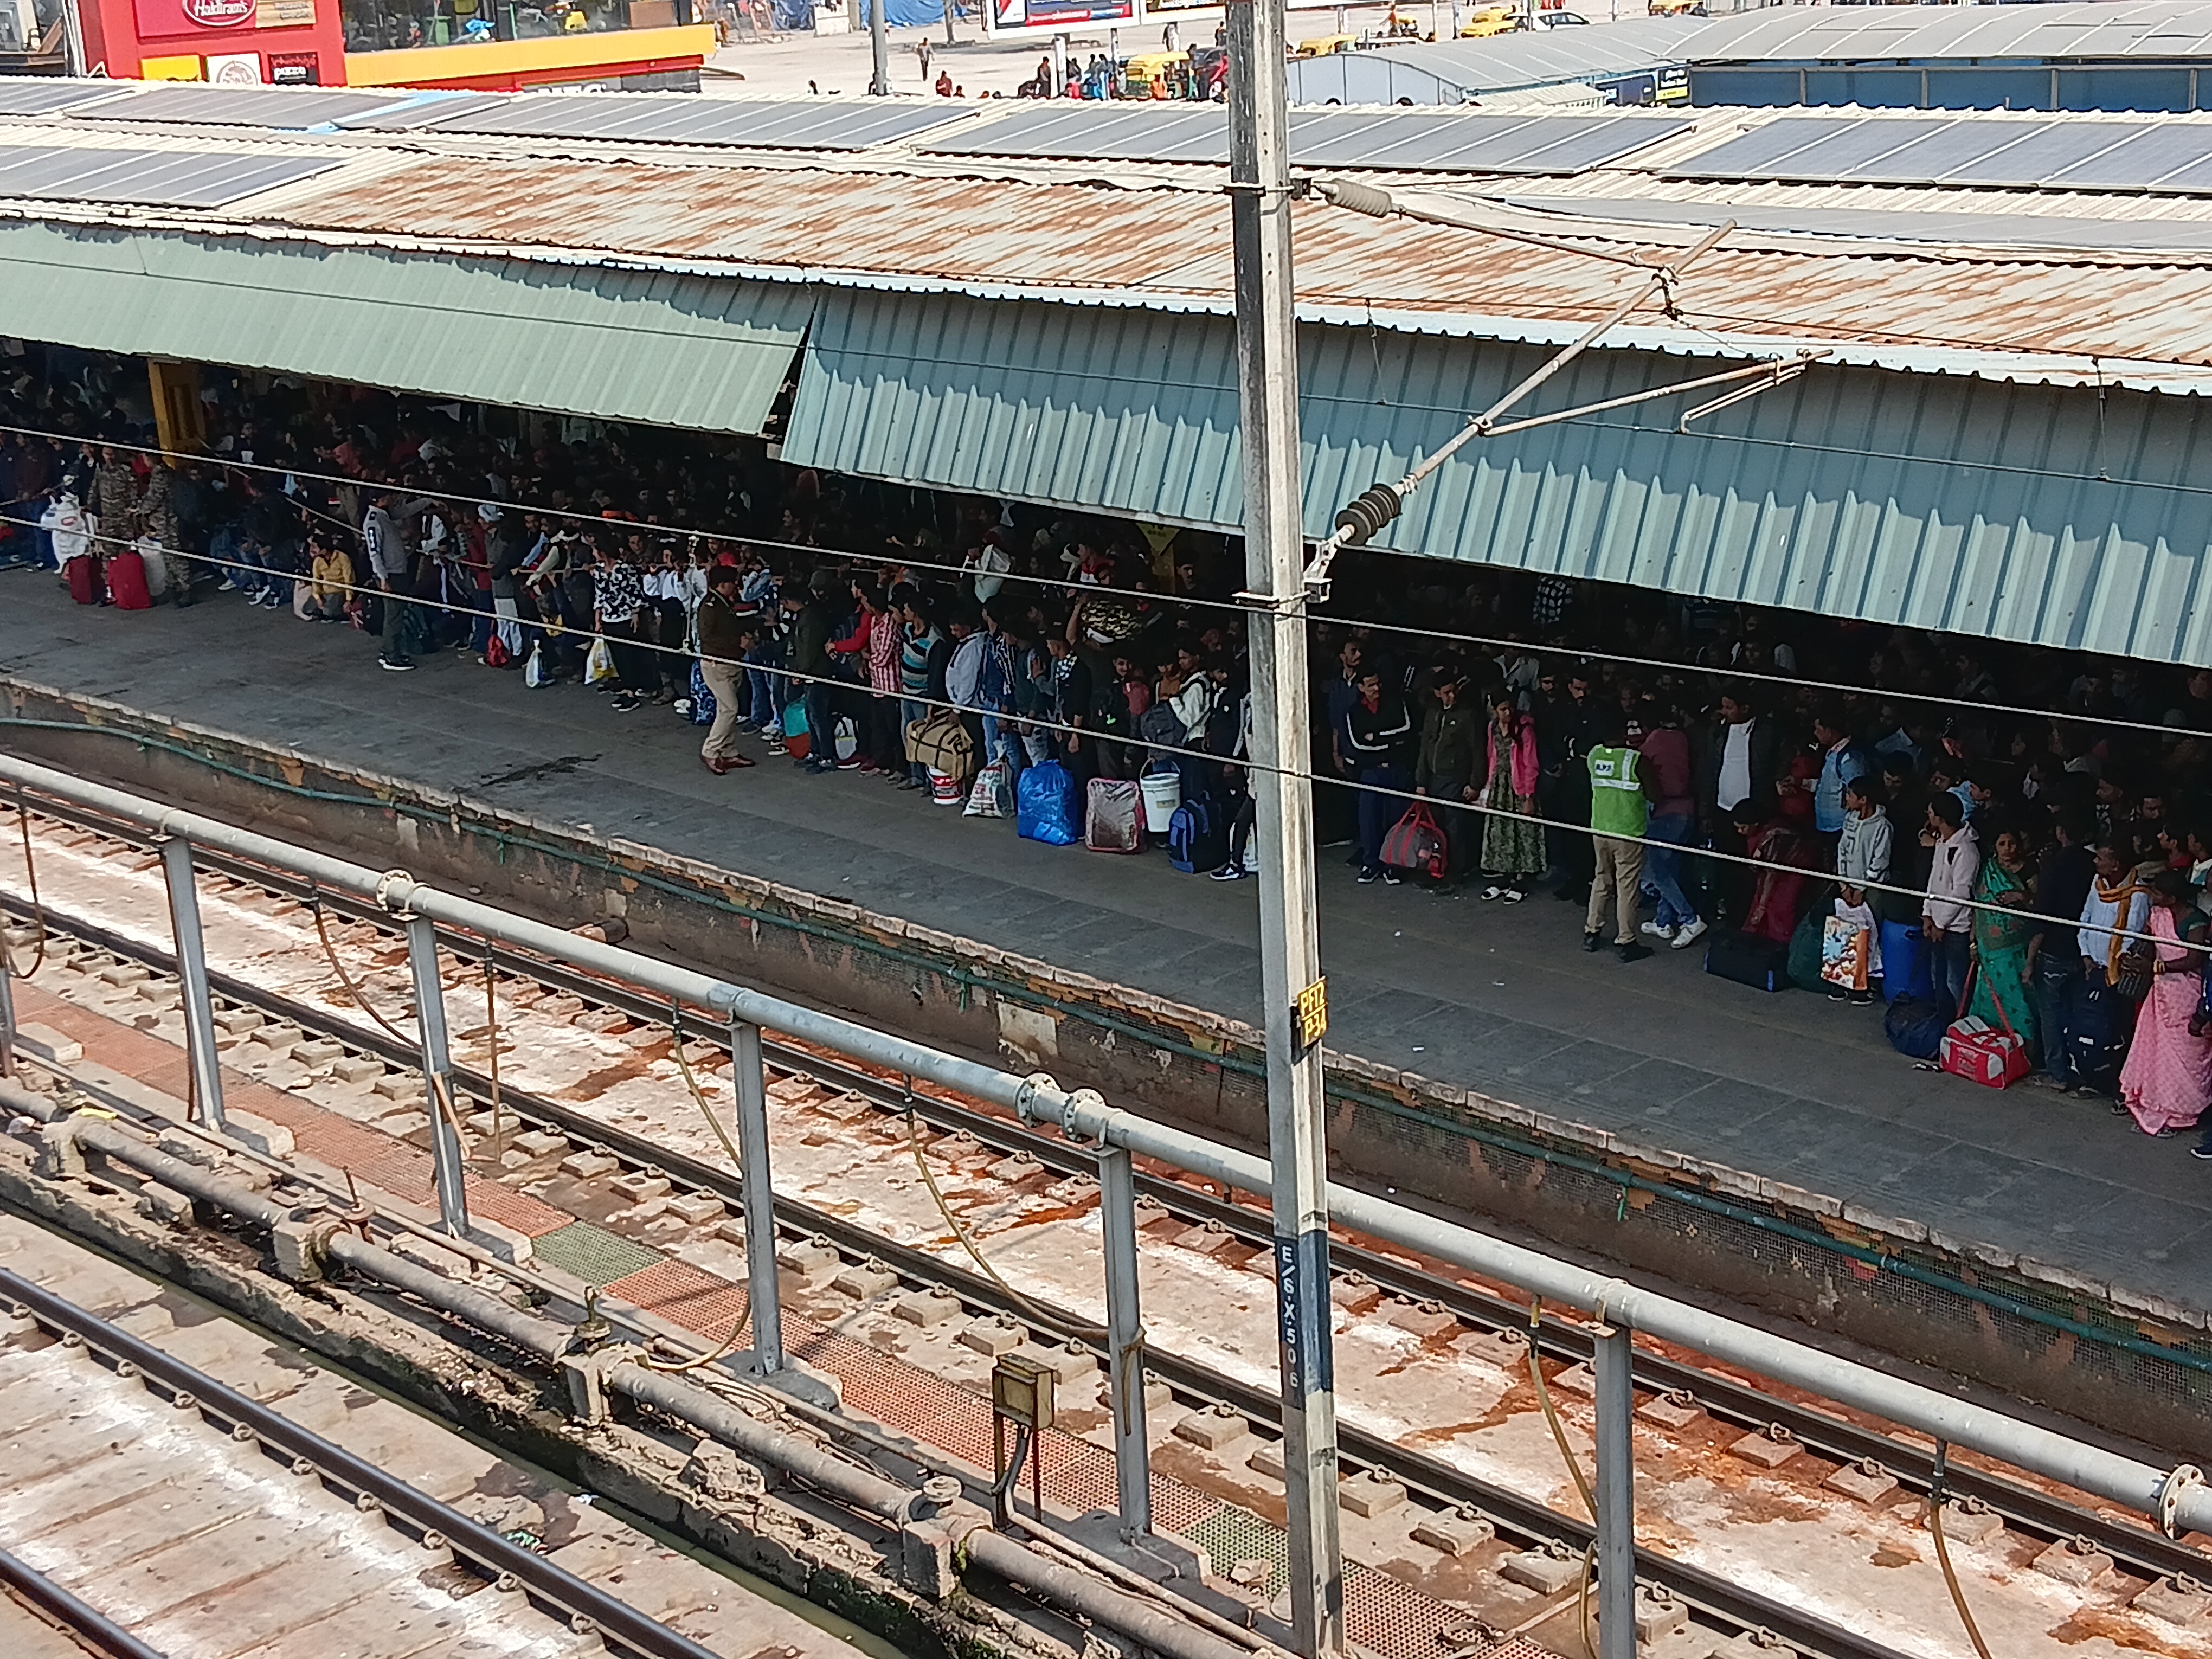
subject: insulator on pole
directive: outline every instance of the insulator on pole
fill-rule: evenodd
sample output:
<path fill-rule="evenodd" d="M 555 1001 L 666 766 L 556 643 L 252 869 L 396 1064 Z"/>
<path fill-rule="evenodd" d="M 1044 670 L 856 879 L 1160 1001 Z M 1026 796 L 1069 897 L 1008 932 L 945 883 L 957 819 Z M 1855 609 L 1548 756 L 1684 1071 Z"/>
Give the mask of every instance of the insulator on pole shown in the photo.
<path fill-rule="evenodd" d="M 1397 489 L 1387 484 L 1376 484 L 1360 495 L 1340 511 L 1334 520 L 1335 527 L 1344 534 L 1344 545 L 1362 546 L 1400 514 L 1402 500 Z"/>

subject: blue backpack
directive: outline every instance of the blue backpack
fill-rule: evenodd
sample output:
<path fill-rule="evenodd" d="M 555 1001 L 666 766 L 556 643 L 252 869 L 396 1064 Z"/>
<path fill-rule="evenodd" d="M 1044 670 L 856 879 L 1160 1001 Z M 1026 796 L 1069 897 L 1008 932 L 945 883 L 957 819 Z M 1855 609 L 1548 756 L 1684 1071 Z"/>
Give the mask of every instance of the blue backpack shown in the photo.
<path fill-rule="evenodd" d="M 1226 861 L 1228 852 L 1227 830 L 1220 809 L 1208 795 L 1188 797 L 1171 816 L 1167 834 L 1167 846 L 1170 864 L 1180 872 L 1202 873 L 1216 869 Z"/>
<path fill-rule="evenodd" d="M 1018 836 L 1056 846 L 1070 845 L 1081 839 L 1082 823 L 1073 780 L 1060 763 L 1050 759 L 1024 769 L 1016 786 Z"/>
<path fill-rule="evenodd" d="M 1885 1017 L 1885 1033 L 1893 1049 L 1915 1060 L 1929 1061 L 1938 1059 L 1942 1039 L 1956 1013 L 1932 998 L 1901 996 L 1889 1003 Z"/>

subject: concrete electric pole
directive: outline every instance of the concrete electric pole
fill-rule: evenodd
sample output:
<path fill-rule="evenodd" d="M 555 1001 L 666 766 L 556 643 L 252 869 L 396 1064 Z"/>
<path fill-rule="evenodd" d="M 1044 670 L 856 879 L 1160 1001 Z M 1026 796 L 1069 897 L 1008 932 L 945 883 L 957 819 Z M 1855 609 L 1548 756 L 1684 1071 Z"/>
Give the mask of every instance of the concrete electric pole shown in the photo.
<path fill-rule="evenodd" d="M 885 8 L 886 0 L 862 0 L 869 8 L 872 66 L 870 92 L 872 95 L 886 96 L 891 94 L 889 65 L 889 43 Z M 948 9 L 951 0 L 946 0 Z"/>
<path fill-rule="evenodd" d="M 1343 1651 L 1343 1581 L 1339 1530 L 1321 1037 L 1328 1018 L 1316 929 L 1304 558 L 1293 293 L 1284 0 L 1232 0 L 1227 8 L 1231 200 L 1253 701 L 1250 782 L 1261 858 L 1261 903 L 1273 1206 L 1288 1528 L 1289 1598 L 1296 1650 L 1308 1659 L 1331 1659 Z"/>

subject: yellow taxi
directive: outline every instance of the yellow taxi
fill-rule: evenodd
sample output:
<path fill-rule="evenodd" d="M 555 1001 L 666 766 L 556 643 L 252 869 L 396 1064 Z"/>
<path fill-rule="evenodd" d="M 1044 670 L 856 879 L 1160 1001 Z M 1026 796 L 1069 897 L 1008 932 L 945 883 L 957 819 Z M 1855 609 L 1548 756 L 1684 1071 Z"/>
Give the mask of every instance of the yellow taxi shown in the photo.
<path fill-rule="evenodd" d="M 1358 45 L 1358 36 L 1348 33 L 1338 33 L 1297 42 L 1293 55 L 1303 59 L 1337 54 L 1352 50 Z"/>
<path fill-rule="evenodd" d="M 1458 30 L 1458 36 L 1462 39 L 1484 38 L 1516 32 L 1521 27 L 1521 13 L 1516 7 L 1507 5 L 1493 5 L 1475 9 L 1462 21 Z"/>

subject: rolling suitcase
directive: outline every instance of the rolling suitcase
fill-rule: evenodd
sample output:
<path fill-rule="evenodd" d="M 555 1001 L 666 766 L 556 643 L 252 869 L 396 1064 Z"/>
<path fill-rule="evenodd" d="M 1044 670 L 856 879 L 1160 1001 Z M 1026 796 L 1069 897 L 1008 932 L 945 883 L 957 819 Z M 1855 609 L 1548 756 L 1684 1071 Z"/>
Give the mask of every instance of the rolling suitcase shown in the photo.
<path fill-rule="evenodd" d="M 112 555 L 107 561 L 106 573 L 110 597 L 117 608 L 127 611 L 150 610 L 152 603 L 144 563 L 138 552 L 126 548 Z"/>
<path fill-rule="evenodd" d="M 101 603 L 104 597 L 100 575 L 93 558 L 88 554 L 79 554 L 69 559 L 64 565 L 64 575 L 73 599 L 79 605 L 91 605 Z"/>

